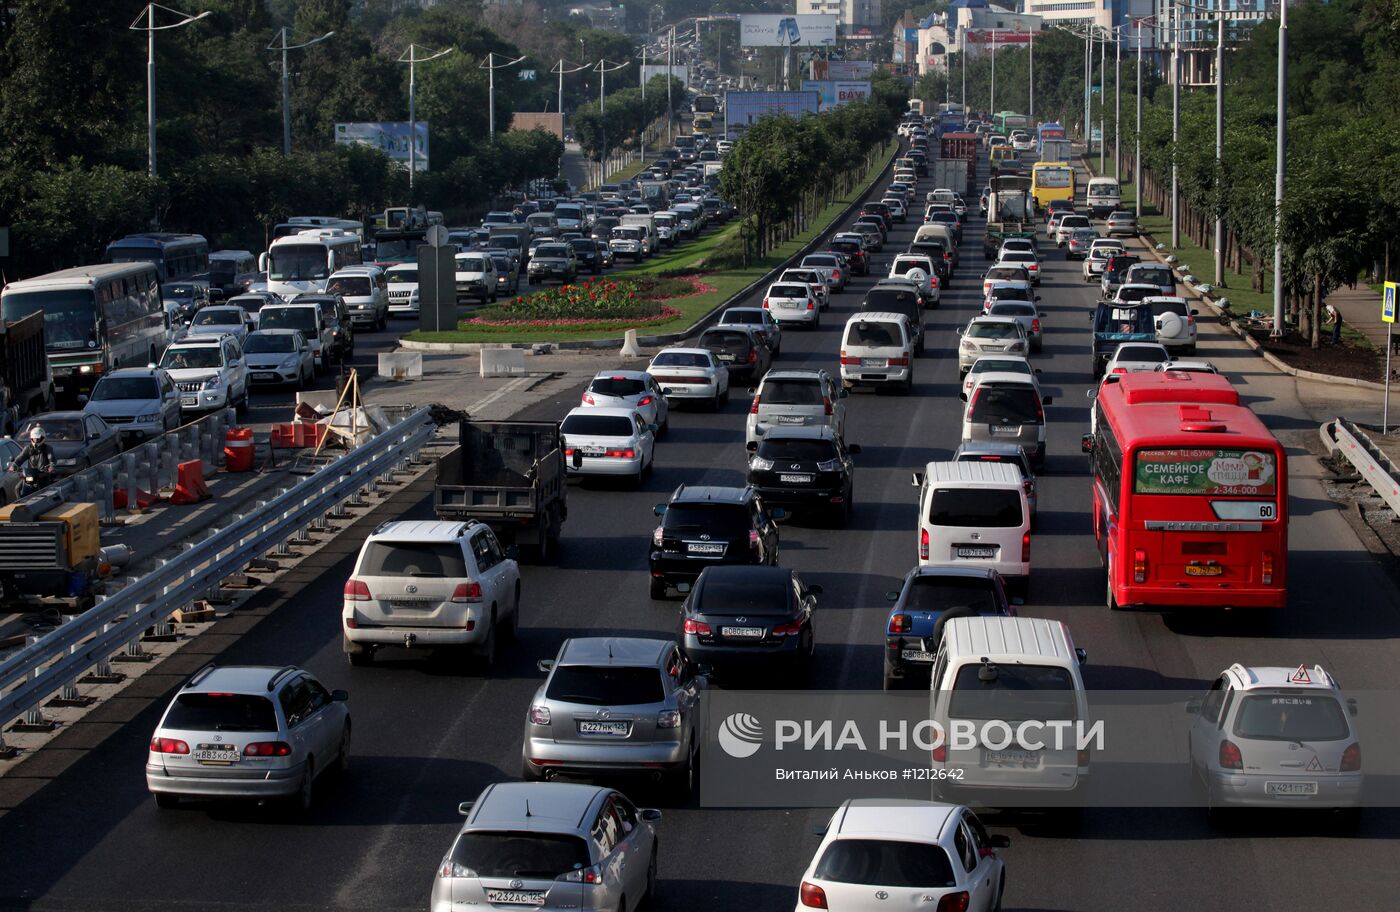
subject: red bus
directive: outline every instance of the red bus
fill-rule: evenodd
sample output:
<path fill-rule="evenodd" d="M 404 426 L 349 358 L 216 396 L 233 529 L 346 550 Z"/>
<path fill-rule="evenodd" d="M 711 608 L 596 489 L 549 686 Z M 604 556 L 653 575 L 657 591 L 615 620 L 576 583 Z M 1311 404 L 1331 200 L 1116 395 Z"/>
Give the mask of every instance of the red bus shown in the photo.
<path fill-rule="evenodd" d="M 1082 441 L 1092 463 L 1094 531 L 1105 571 L 1108 607 L 1143 606 L 1174 608 L 1279 608 L 1286 600 L 1287 519 L 1286 455 L 1283 447 L 1224 378 L 1212 374 L 1134 373 L 1098 389 L 1095 407 L 1095 430 Z"/>

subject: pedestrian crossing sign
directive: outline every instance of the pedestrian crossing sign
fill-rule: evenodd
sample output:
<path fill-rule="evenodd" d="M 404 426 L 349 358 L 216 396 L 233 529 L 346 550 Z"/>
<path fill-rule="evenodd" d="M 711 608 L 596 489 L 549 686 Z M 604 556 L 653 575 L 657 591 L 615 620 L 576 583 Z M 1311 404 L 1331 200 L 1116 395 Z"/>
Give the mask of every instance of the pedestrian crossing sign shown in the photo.
<path fill-rule="evenodd" d="M 1382 321 L 1388 323 L 1396 323 L 1396 308 L 1397 290 L 1400 286 L 1400 282 L 1384 282 L 1382 314 Z"/>

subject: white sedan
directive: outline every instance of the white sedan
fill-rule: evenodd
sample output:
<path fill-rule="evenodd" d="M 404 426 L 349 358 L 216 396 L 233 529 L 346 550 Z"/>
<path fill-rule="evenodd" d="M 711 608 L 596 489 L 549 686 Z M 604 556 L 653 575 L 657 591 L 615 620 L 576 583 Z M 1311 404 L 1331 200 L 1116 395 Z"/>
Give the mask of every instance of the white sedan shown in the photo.
<path fill-rule="evenodd" d="M 716 412 L 729 401 L 729 381 L 728 370 L 708 349 L 673 347 L 659 351 L 648 367 L 647 372 L 656 379 L 668 401 L 689 400 L 707 404 Z"/>
<path fill-rule="evenodd" d="M 1125 342 L 1119 344 L 1105 368 L 1106 375 L 1156 371 L 1158 365 L 1173 360 L 1164 345 L 1153 342 Z"/>
<path fill-rule="evenodd" d="M 653 462 L 656 425 L 649 423 L 634 409 L 611 407 L 580 407 L 572 410 L 561 424 L 567 475 L 572 476 L 594 475 L 625 477 L 640 483 Z"/>
<path fill-rule="evenodd" d="M 813 858 L 802 877 L 796 910 L 829 909 L 844 912 L 886 912 L 909 909 L 961 910 L 965 912 L 988 912 L 1001 907 L 1005 884 L 1005 864 L 996 851 L 1011 845 L 1008 836 L 988 834 L 978 817 L 966 807 L 929 801 L 892 802 L 878 799 L 852 799 L 842 804 L 831 818 Z"/>
<path fill-rule="evenodd" d="M 664 434 L 669 427 L 669 407 L 660 386 L 655 379 L 645 371 L 625 370 L 604 370 L 595 376 L 581 397 L 581 407 L 605 407 L 632 408 L 639 412 L 647 423 L 657 425 L 659 434 Z"/>

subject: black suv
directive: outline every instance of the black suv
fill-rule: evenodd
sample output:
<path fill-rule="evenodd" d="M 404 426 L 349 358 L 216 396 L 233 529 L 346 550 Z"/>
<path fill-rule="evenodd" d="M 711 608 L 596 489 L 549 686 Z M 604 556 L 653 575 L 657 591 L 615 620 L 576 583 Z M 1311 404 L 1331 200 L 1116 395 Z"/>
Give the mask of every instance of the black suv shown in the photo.
<path fill-rule="evenodd" d="M 779 536 L 776 520 L 784 516 L 783 510 L 767 508 L 754 488 L 680 485 L 666 504 L 656 505 L 655 512 L 662 519 L 654 531 L 649 552 L 650 592 L 652 598 L 664 598 L 668 586 L 693 583 L 705 567 L 720 564 L 778 564 Z"/>
<path fill-rule="evenodd" d="M 332 332 L 332 343 L 329 359 L 345 364 L 354 353 L 354 338 L 353 323 L 343 296 L 338 293 L 303 293 L 294 297 L 292 303 L 301 304 L 315 303 L 319 306 Z"/>
<path fill-rule="evenodd" d="M 860 451 L 859 445 L 845 445 L 829 426 L 811 427 L 773 428 L 761 438 L 749 462 L 748 483 L 767 503 L 827 514 L 837 525 L 845 525 L 852 508 L 854 465 L 851 457 Z"/>

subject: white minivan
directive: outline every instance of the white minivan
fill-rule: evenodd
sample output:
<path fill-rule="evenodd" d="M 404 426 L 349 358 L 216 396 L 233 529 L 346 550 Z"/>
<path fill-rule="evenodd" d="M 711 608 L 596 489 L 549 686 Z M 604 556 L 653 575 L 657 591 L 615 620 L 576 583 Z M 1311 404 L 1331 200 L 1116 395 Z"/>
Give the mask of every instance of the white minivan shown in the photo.
<path fill-rule="evenodd" d="M 896 387 L 902 393 L 907 394 L 912 390 L 914 367 L 912 356 L 914 347 L 908 316 L 900 313 L 864 312 L 849 317 L 843 332 L 840 350 L 840 375 L 843 386 L 848 389 L 861 385 Z"/>
<path fill-rule="evenodd" d="M 950 731 L 971 722 L 974 732 L 984 731 L 983 720 L 1019 720 L 1014 730 L 1022 733 L 1005 744 L 997 732 L 996 744 L 979 737 L 971 748 L 954 743 L 932 750 L 933 765 L 960 770 L 961 779 L 940 789 L 939 798 L 988 806 L 1065 805 L 1089 774 L 1090 750 L 1080 748 L 1075 723 L 1083 723 L 1082 731 L 1090 731 L 1087 699 L 1080 667 L 1087 657 L 1083 650 L 1075 647 L 1067 625 L 1057 620 L 1027 617 L 975 616 L 950 618 L 944 628 L 931 671 L 931 717 Z M 1028 721 L 1068 725 L 1023 725 Z M 1057 740 L 1057 727 L 1064 735 Z"/>
<path fill-rule="evenodd" d="M 1116 178 L 1107 177 L 1091 178 L 1086 191 L 1087 205 L 1094 217 L 1102 218 L 1121 207 L 1121 193 L 1119 184 Z"/>
<path fill-rule="evenodd" d="M 987 462 L 929 462 L 923 473 L 913 473 L 913 484 L 920 489 L 918 523 L 918 558 L 920 566 L 974 566 L 998 570 L 1011 588 L 1025 591 L 1030 572 L 1031 514 L 1019 468 L 1005 463 Z"/>

